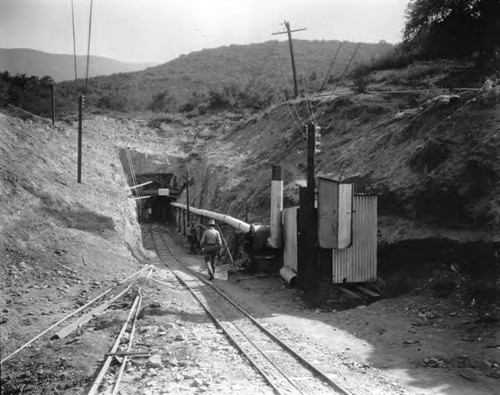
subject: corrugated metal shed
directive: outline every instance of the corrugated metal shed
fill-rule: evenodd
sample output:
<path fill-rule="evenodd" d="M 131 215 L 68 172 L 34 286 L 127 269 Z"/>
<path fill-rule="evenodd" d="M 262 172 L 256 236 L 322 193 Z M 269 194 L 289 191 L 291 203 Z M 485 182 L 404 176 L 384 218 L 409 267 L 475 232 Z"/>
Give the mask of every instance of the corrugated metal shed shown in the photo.
<path fill-rule="evenodd" d="M 353 200 L 353 234 L 351 247 L 345 249 L 333 250 L 333 283 L 352 282 L 363 282 L 375 280 L 377 276 L 377 197 L 373 195 L 355 194 Z"/>

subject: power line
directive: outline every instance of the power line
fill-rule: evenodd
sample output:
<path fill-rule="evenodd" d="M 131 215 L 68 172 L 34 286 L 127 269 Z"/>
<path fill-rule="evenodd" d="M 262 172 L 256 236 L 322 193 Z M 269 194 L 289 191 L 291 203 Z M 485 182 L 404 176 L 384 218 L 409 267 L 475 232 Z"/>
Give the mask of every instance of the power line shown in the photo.
<path fill-rule="evenodd" d="M 326 83 L 330 73 L 336 60 L 341 48 L 342 48 L 343 44 L 343 42 L 341 42 L 339 46 L 338 46 L 332 61 L 326 74 L 323 82 L 319 89 L 319 91 L 323 89 Z"/>
<path fill-rule="evenodd" d="M 343 80 L 344 76 L 351 64 L 361 44 L 361 42 L 359 42 L 356 47 L 345 69 L 341 77 L 338 81 L 333 91 L 331 92 L 335 92 L 338 87 Z"/>
<path fill-rule="evenodd" d="M 88 40 L 87 58 L 86 73 L 85 91 L 87 92 L 88 90 L 88 76 L 89 72 L 90 52 L 91 34 L 92 20 L 93 0 L 91 0 L 90 7 L 89 23 Z"/>
<path fill-rule="evenodd" d="M 75 1 L 71 0 L 72 24 L 73 38 L 74 60 L 74 64 L 75 82 L 75 86 L 77 86 L 77 65 L 76 46 L 76 38 L 75 29 L 74 10 L 74 2 Z"/>
<path fill-rule="evenodd" d="M 289 107 L 290 103 L 286 104 L 285 105 L 293 121 L 296 125 L 298 129 L 304 137 L 305 138 L 306 136 L 302 130 L 303 126 L 300 125 L 295 118 Z M 299 119 L 301 122 L 300 116 Z M 303 122 L 302 125 L 304 125 Z"/>

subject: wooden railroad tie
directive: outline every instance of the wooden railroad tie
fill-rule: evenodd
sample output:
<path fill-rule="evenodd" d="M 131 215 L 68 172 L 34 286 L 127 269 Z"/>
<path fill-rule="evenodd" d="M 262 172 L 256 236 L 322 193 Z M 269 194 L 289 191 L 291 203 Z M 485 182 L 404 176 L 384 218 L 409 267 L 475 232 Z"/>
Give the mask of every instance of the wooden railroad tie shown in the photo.
<path fill-rule="evenodd" d="M 381 295 L 376 292 L 371 290 L 361 285 L 357 285 L 356 288 L 361 291 L 370 296 L 379 298 L 380 296 Z"/>
<path fill-rule="evenodd" d="M 339 286 L 338 289 L 343 292 L 347 295 L 353 298 L 357 299 L 361 299 L 361 296 L 355 292 L 343 287 Z"/>
<path fill-rule="evenodd" d="M 141 352 L 112 352 L 104 354 L 106 356 L 150 356 L 151 354 L 151 352 L 145 351 Z"/>

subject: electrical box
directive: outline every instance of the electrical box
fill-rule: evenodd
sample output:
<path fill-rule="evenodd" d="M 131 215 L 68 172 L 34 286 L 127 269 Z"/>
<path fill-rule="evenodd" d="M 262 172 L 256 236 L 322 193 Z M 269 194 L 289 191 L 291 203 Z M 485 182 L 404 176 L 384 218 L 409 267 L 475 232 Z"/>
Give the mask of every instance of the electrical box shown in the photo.
<path fill-rule="evenodd" d="M 352 219 L 353 197 L 353 184 L 343 184 L 335 180 L 319 177 L 318 182 L 318 237 L 319 247 L 330 249 L 345 249 L 352 245 Z"/>
<path fill-rule="evenodd" d="M 169 196 L 169 188 L 159 188 L 158 191 L 158 195 L 161 196 Z"/>

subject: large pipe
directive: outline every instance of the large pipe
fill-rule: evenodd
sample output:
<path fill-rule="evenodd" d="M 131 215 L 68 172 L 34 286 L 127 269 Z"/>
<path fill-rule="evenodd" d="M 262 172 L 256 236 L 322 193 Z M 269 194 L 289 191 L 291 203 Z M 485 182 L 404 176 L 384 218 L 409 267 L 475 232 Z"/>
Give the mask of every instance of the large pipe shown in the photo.
<path fill-rule="evenodd" d="M 242 221 L 230 216 L 209 211 L 195 208 L 190 205 L 190 212 L 194 214 L 209 218 L 216 220 L 220 222 L 224 222 L 245 233 L 249 233 L 252 226 Z M 186 204 L 180 203 L 171 203 L 172 206 L 178 208 L 182 210 L 187 210 Z"/>
<path fill-rule="evenodd" d="M 269 243 L 272 248 L 281 248 L 282 244 L 282 236 L 281 219 L 283 207 L 283 179 L 281 166 L 277 166 L 273 165 L 272 168 L 271 195 L 270 220 L 270 232 Z"/>
<path fill-rule="evenodd" d="M 280 270 L 280 274 L 281 276 L 290 286 L 295 287 L 297 284 L 297 274 L 287 267 L 282 267 Z"/>

